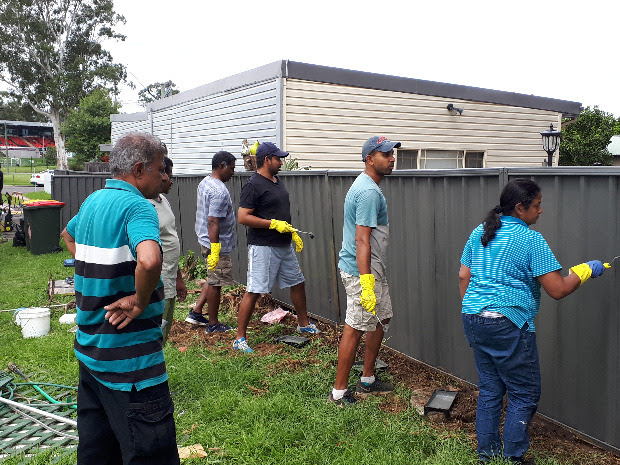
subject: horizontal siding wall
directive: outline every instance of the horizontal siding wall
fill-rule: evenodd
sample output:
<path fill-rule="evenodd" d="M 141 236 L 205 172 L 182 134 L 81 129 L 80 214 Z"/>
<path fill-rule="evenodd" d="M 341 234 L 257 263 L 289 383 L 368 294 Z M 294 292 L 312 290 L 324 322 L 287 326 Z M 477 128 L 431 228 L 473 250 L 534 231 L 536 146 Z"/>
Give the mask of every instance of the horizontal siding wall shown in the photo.
<path fill-rule="evenodd" d="M 361 150 L 364 141 L 372 135 L 384 135 L 393 140 L 402 142 L 402 149 L 462 150 L 486 152 L 485 167 L 502 167 L 539 166 L 547 156 L 542 147 L 540 132 L 548 129 L 551 122 L 559 128 L 560 116 L 555 112 L 494 104 L 361 88 L 288 79 L 285 92 L 285 146 L 300 165 L 321 169 L 363 169 Z M 446 108 L 449 103 L 465 110 L 461 116 L 451 116 Z"/>
<path fill-rule="evenodd" d="M 554 168 L 517 168 L 395 172 L 380 184 L 388 203 L 390 226 L 390 246 L 388 252 L 388 279 L 394 312 L 387 345 L 402 353 L 474 383 L 477 379 L 472 350 L 468 346 L 462 330 L 458 277 L 462 249 L 470 233 L 496 203 L 503 185 L 513 177 L 529 177 L 542 185 L 544 214 L 533 228 L 542 233 L 566 272 L 570 266 L 592 259 L 608 261 L 619 254 L 620 214 L 614 206 L 620 204 L 620 168 L 608 167 Z M 538 411 L 620 452 L 620 267 L 617 263 L 601 277 L 590 281 L 562 301 L 554 301 L 543 292 L 536 328 L 543 378 L 543 392 Z M 306 283 L 309 312 L 330 321 L 343 322 L 346 299 L 337 268 L 338 254 L 342 241 L 343 206 L 346 193 L 360 171 L 298 171 L 280 173 L 290 194 L 293 225 L 315 234 L 314 240 L 303 234 L 304 250 L 298 255 Z M 175 213 L 184 255 L 190 250 L 200 253 L 194 230 L 196 210 L 196 189 L 203 176 L 175 176 L 173 189 L 168 197 Z M 103 185 L 104 175 L 71 176 L 54 175 L 52 195 L 67 204 L 62 210 L 62 228 L 89 193 Z M 233 276 L 239 282 L 246 283 L 247 255 L 246 228 L 237 224 L 237 247 L 233 254 Z M 239 203 L 240 192 L 251 173 L 238 173 L 227 183 L 235 208 Z M 273 296 L 290 303 L 288 292 L 273 288 Z"/>
<path fill-rule="evenodd" d="M 239 159 L 237 165 L 239 169 L 243 170 L 241 151 L 243 139 L 278 142 L 277 123 L 279 116 L 278 97 L 280 79 L 274 79 L 174 104 L 151 111 L 153 123 L 153 133 L 165 142 L 174 165 L 175 174 L 210 172 L 212 156 L 217 152 L 223 150 L 229 151 Z M 113 144 L 124 134 L 133 130 L 141 124 L 150 132 L 150 122 L 148 114 L 144 122 L 135 122 L 113 121 Z"/>
<path fill-rule="evenodd" d="M 145 119 L 132 121 L 113 121 L 112 124 L 111 139 L 113 144 L 125 134 L 133 132 L 150 133 L 151 129 L 149 120 L 147 116 L 145 116 Z"/>

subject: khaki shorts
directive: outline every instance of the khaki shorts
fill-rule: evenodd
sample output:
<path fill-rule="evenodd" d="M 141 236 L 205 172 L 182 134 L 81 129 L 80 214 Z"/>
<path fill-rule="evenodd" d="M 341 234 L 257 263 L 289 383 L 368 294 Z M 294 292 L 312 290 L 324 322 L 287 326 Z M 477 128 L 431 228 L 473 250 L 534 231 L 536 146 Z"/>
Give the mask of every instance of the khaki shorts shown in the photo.
<path fill-rule="evenodd" d="M 233 279 L 232 270 L 232 263 L 230 255 L 220 255 L 218 263 L 214 270 L 207 270 L 207 284 L 213 286 L 219 287 L 226 286 L 233 286 L 236 284 Z M 201 253 L 206 262 L 210 250 L 202 245 L 200 245 L 201 249 Z"/>
<path fill-rule="evenodd" d="M 360 303 L 361 289 L 360 277 L 351 275 L 341 270 L 340 272 L 347 296 L 347 303 L 345 323 L 356 330 L 363 331 L 374 331 L 379 323 L 376 317 L 364 309 Z M 381 321 L 392 318 L 393 314 L 390 296 L 387 282 L 376 280 L 374 290 L 377 302 L 375 307 L 376 315 Z"/>

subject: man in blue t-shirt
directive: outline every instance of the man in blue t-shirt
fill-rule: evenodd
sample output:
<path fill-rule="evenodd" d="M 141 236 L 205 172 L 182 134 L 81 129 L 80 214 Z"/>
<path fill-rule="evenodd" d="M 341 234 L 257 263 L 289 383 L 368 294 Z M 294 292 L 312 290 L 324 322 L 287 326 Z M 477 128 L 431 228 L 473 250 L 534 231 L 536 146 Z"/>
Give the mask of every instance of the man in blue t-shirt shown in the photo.
<path fill-rule="evenodd" d="M 328 400 L 340 406 L 349 406 L 355 403 L 356 399 L 347 387 L 350 373 L 361 337 L 366 332 L 366 346 L 362 376 L 356 387 L 355 393 L 363 398 L 371 394 L 385 394 L 393 390 L 393 385 L 378 379 L 374 371 L 377 357 L 384 333 L 393 314 L 386 274 L 386 259 L 389 233 L 387 203 L 379 185 L 384 176 L 391 174 L 395 161 L 393 149 L 401 146 L 400 142 L 392 142 L 382 136 L 373 136 L 365 142 L 362 149 L 362 159 L 365 163 L 365 170 L 356 179 L 346 195 L 344 209 L 343 241 L 338 265 L 347 295 L 347 304 L 344 330 L 339 347 L 336 380 Z"/>
<path fill-rule="evenodd" d="M 115 145 L 110 155 L 110 168 L 114 179 L 106 180 L 106 186 L 90 195 L 83 203 L 77 215 L 70 220 L 62 235 L 75 261 L 75 289 L 78 327 L 74 348 L 80 367 L 77 411 L 79 436 L 78 465 L 112 463 L 142 463 L 167 465 L 179 463 L 173 413 L 174 409 L 167 381 L 168 377 L 163 356 L 161 323 L 164 306 L 164 288 L 161 280 L 162 256 L 158 217 L 154 207 L 147 199 L 158 196 L 167 177 L 164 162 L 165 149 L 160 140 L 150 135 L 133 133 L 122 137 Z"/>
<path fill-rule="evenodd" d="M 252 351 L 246 340 L 246 330 L 255 305 L 261 294 L 269 293 L 277 280 L 281 288 L 290 287 L 290 294 L 298 319 L 297 332 L 315 334 L 320 332 L 314 323 L 309 321 L 306 307 L 305 280 L 292 247 L 291 240 L 295 243 L 296 252 L 301 252 L 304 244 L 291 223 L 289 192 L 277 175 L 282 165 L 282 159 L 290 154 L 281 150 L 274 143 L 266 142 L 257 147 L 256 156 L 257 171 L 242 188 L 238 213 L 238 222 L 248 227 L 248 266 L 246 292 L 239 306 L 237 335 L 233 345 L 235 349 L 248 353 Z"/>

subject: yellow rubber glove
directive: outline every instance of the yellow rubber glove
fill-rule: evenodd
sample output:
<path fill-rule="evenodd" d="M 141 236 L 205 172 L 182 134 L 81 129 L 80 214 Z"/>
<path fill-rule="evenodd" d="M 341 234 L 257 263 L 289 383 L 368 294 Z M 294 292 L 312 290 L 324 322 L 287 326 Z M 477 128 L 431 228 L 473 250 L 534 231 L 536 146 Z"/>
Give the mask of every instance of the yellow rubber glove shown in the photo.
<path fill-rule="evenodd" d="M 219 262 L 219 257 L 221 249 L 221 243 L 211 243 L 211 252 L 208 256 L 207 258 L 208 270 L 214 270 Z"/>
<path fill-rule="evenodd" d="M 586 263 L 581 263 L 570 268 L 569 274 L 572 273 L 576 274 L 580 279 L 582 284 L 586 282 L 590 278 L 592 274 L 592 270 L 590 266 Z"/>
<path fill-rule="evenodd" d="M 272 218 L 271 223 L 269 228 L 272 229 L 276 229 L 278 232 L 283 233 L 292 233 L 297 231 L 294 227 L 285 221 L 273 219 Z"/>
<path fill-rule="evenodd" d="M 300 253 L 303 249 L 303 242 L 299 235 L 295 232 L 293 232 L 292 235 L 292 239 L 295 244 L 295 248 L 297 253 Z"/>
<path fill-rule="evenodd" d="M 374 292 L 375 280 L 374 275 L 370 274 L 360 274 L 360 280 L 362 291 L 360 301 L 361 304 L 367 312 L 371 313 L 376 316 L 375 305 L 376 307 L 376 297 Z"/>

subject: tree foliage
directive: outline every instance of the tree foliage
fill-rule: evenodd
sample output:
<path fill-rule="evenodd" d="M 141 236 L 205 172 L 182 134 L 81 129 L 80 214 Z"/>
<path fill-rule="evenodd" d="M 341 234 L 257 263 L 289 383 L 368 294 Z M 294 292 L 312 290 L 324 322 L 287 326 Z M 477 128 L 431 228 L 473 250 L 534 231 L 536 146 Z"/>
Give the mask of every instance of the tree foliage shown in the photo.
<path fill-rule="evenodd" d="M 604 112 L 596 106 L 593 108 L 587 107 L 581 113 L 577 120 L 564 125 L 562 129 L 562 138 L 559 153 L 559 164 L 567 166 L 589 166 L 595 164 L 612 165 L 612 156 L 607 149 L 615 129 L 616 121 L 612 114 Z"/>
<path fill-rule="evenodd" d="M 104 49 L 102 43 L 106 40 L 124 40 L 125 37 L 115 32 L 114 28 L 119 22 L 124 23 L 124 18 L 114 12 L 112 0 L 0 0 L 0 80 L 9 85 L 11 92 L 30 104 L 37 113 L 51 120 L 54 130 L 54 137 L 58 152 L 58 168 L 67 169 L 67 162 L 64 141 L 60 128 L 69 112 L 78 106 L 80 99 L 97 87 L 116 85 L 126 78 L 125 66 L 114 62 L 110 53 Z"/>
<path fill-rule="evenodd" d="M 48 122 L 47 118 L 35 112 L 30 105 L 13 96 L 8 92 L 4 91 L 0 91 L 0 120 L 15 121 L 42 122 Z"/>
<path fill-rule="evenodd" d="M 70 112 L 67 117 L 62 129 L 66 137 L 66 148 L 70 151 L 75 152 L 74 158 L 79 163 L 94 160 L 98 161 L 101 157 L 99 144 L 111 143 L 111 129 L 110 114 L 118 114 L 118 104 L 114 103 L 110 97 L 108 89 L 99 88 L 94 90 L 80 101 L 78 108 Z"/>
<path fill-rule="evenodd" d="M 50 146 L 46 149 L 44 157 L 45 159 L 46 165 L 51 166 L 55 165 L 57 162 L 57 151 L 55 146 Z"/>
<path fill-rule="evenodd" d="M 171 81 L 161 83 L 157 82 L 149 85 L 143 89 L 139 91 L 138 95 L 138 99 L 139 103 L 143 106 L 156 100 L 159 100 L 169 96 L 178 94 L 180 91 L 175 89 L 176 84 Z"/>

